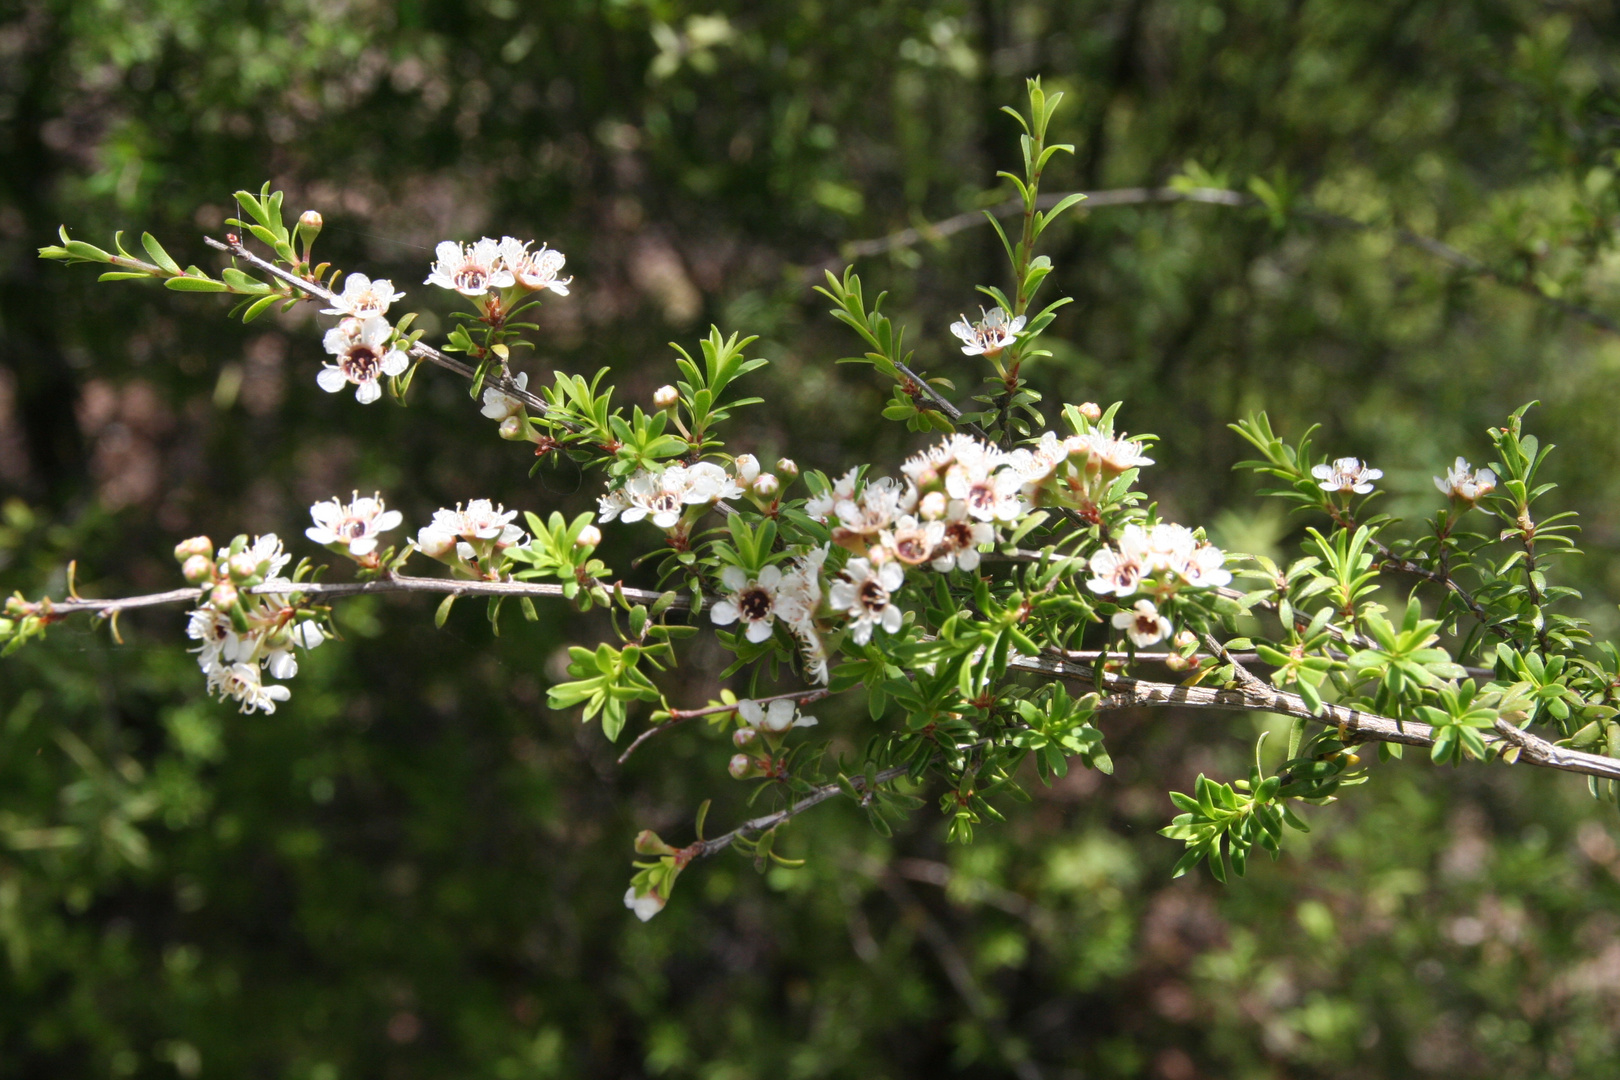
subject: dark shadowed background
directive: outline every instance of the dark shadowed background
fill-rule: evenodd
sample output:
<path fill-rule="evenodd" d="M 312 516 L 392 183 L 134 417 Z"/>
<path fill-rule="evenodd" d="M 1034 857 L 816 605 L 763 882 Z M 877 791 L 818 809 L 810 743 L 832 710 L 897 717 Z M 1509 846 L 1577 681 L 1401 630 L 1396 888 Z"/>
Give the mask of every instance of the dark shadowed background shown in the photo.
<path fill-rule="evenodd" d="M 918 439 L 877 417 L 885 395 L 808 286 L 859 242 L 1005 200 L 993 174 L 1017 161 L 1010 105 L 1030 74 L 1068 95 L 1053 132 L 1077 147 L 1048 174 L 1052 191 L 1188 184 L 1285 193 L 1276 210 L 1184 203 L 1097 206 L 1049 232 L 1055 289 L 1071 296 L 1033 381 L 1052 398 L 1124 402 L 1124 426 L 1164 436 L 1145 485 L 1167 512 L 1242 550 L 1281 550 L 1302 526 L 1254 498 L 1228 421 L 1263 406 L 1286 434 L 1322 422 L 1321 446 L 1383 467 L 1391 512 L 1419 516 L 1436 503 L 1430 478 L 1460 453 L 1482 463 L 1485 427 L 1533 397 L 1530 428 L 1562 445 L 1548 469 L 1584 520 L 1586 616 L 1613 631 L 1620 534 L 1619 336 L 1566 308 L 1620 313 L 1616 186 L 1620 20 L 1611 4 L 1571 1 L 822 0 L 807 3 L 7 0 L 0 11 L 0 587 L 61 596 L 70 557 L 89 596 L 174 588 L 177 538 L 276 530 L 300 553 L 311 501 L 379 489 L 415 528 L 435 507 L 482 495 L 540 512 L 589 508 L 600 482 L 501 442 L 453 377 L 422 371 L 409 410 L 318 391 L 319 328 L 309 313 L 232 325 L 217 299 L 94 282 L 94 272 L 34 259 L 60 226 L 101 245 L 119 228 L 154 231 L 182 262 L 219 265 L 199 236 L 219 233 L 234 190 L 270 181 L 325 217 L 324 257 L 400 284 L 431 327 L 450 307 L 421 282 L 435 241 L 512 233 L 567 252 L 574 295 L 546 304 L 533 377 L 612 366 L 623 400 L 645 401 L 674 374 L 668 340 L 692 344 L 711 324 L 760 336 L 762 405 L 738 418 L 732 445 L 822 468 L 897 461 Z M 594 616 L 510 619 L 498 639 L 472 604 L 435 632 L 428 600 L 366 597 L 338 608 L 345 639 L 311 655 L 276 715 L 243 717 L 206 697 L 176 610 L 124 620 L 124 646 L 78 622 L 0 663 L 0 1077 L 697 1077 L 1522 1077 L 1607 1075 L 1620 1051 L 1620 854 L 1613 815 L 1571 777 L 1394 762 L 1311 818 L 1316 831 L 1230 887 L 1168 875 L 1179 848 L 1155 835 L 1193 774 L 1239 772 L 1261 718 L 1117 717 L 1105 724 L 1118 775 L 1077 770 L 959 850 L 929 810 L 888 841 L 834 803 L 796 824 L 781 845 L 809 866 L 761 874 L 731 855 L 687 872 L 667 912 L 643 926 L 620 905 L 638 827 L 684 842 L 704 797 L 721 823 L 747 813 L 723 740 L 693 727 L 654 743 L 622 769 L 598 729 L 544 708 L 562 646 L 603 633 Z M 945 326 L 1006 273 L 992 232 L 981 226 L 858 260 L 932 371 L 973 384 Z M 718 651 L 700 638 L 667 686 L 693 704 L 717 692 Z M 829 701 L 819 731 L 850 750 L 881 722 Z M 623 570 L 650 533 L 610 528 L 607 561 Z M 1440 239 L 1488 268 L 1470 270 L 1409 240 Z"/>

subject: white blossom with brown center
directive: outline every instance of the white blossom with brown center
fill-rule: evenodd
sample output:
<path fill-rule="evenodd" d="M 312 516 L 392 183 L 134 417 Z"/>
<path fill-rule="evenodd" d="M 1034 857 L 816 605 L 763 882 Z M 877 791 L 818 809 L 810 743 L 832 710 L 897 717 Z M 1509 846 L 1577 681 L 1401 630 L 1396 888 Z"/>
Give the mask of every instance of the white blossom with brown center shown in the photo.
<path fill-rule="evenodd" d="M 1319 464 L 1312 468 L 1312 476 L 1318 480 L 1318 487 L 1327 492 L 1352 492 L 1356 494 L 1367 494 L 1374 490 L 1373 482 L 1383 476 L 1382 470 L 1370 467 L 1355 457 L 1344 457 L 1334 460 L 1329 464 Z"/>
<path fill-rule="evenodd" d="M 549 249 L 543 242 L 537 250 L 527 250 L 531 241 L 520 241 L 511 237 L 503 237 L 498 246 L 502 264 L 512 276 L 516 284 L 530 291 L 550 290 L 560 296 L 567 296 L 572 277 L 564 279 L 557 276 L 567 260 L 560 251 Z"/>
<path fill-rule="evenodd" d="M 765 641 L 773 632 L 779 589 L 784 575 L 775 565 L 764 566 L 752 580 L 740 566 L 728 565 L 720 573 L 722 585 L 731 592 L 731 596 L 716 602 L 709 610 L 713 624 L 724 626 L 742 622 L 747 640 L 756 644 Z"/>
<path fill-rule="evenodd" d="M 1117 629 L 1122 629 L 1137 647 L 1144 647 L 1163 640 L 1172 633 L 1173 626 L 1157 609 L 1152 600 L 1142 599 L 1136 602 L 1132 609 L 1119 612 L 1112 617 L 1112 625 Z"/>
<path fill-rule="evenodd" d="M 851 558 L 839 579 L 833 582 L 829 591 L 829 604 L 834 610 L 847 612 L 852 639 L 861 646 L 870 641 L 874 628 L 880 626 L 888 633 L 897 634 L 902 625 L 903 613 L 892 601 L 891 596 L 904 582 L 904 570 L 899 562 L 887 562 L 875 568 L 867 558 Z"/>
<path fill-rule="evenodd" d="M 490 291 L 512 287 L 515 281 L 512 271 L 504 264 L 500 243 L 486 236 L 470 246 L 451 241 L 440 242 L 435 249 L 436 260 L 425 283 L 437 285 L 469 297 L 481 297 Z"/>
<path fill-rule="evenodd" d="M 1007 311 L 998 306 L 987 311 L 981 307 L 981 321 L 972 324 L 963 316 L 950 326 L 951 333 L 963 341 L 962 352 L 967 355 L 983 355 L 993 358 L 1015 341 L 1017 333 L 1025 326 L 1026 318 L 1022 315 L 1009 319 Z"/>
<path fill-rule="evenodd" d="M 404 297 L 406 293 L 393 291 L 392 283 L 387 279 L 371 280 L 363 273 L 350 273 L 343 280 L 343 291 L 334 298 L 332 308 L 323 309 L 322 314 L 335 314 L 363 318 L 386 315 L 391 303 Z"/>
<path fill-rule="evenodd" d="M 363 558 L 376 550 L 379 534 L 398 527 L 403 519 L 400 512 L 387 510 L 380 496 L 360 497 L 356 491 L 350 503 L 344 504 L 337 497 L 311 505 L 310 512 L 315 525 L 306 529 L 306 537 L 323 546 L 341 548 L 354 558 Z"/>
<path fill-rule="evenodd" d="M 365 405 L 381 397 L 380 377 L 401 375 L 409 365 L 407 354 L 389 344 L 395 332 L 385 318 L 374 315 L 363 320 L 351 317 L 344 318 L 337 327 L 327 331 L 323 339 L 323 347 L 337 362 L 324 365 L 317 377 L 317 383 L 325 391 L 334 393 L 351 384 L 356 386 L 356 400 Z"/>

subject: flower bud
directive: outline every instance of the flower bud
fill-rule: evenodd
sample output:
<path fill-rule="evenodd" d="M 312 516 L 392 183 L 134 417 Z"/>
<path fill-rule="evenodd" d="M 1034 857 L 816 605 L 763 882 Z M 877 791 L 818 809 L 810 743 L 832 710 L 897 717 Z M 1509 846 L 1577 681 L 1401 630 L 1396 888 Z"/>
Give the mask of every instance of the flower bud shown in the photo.
<path fill-rule="evenodd" d="M 1165 665 L 1172 671 L 1178 672 L 1186 670 L 1192 667 L 1196 661 L 1196 658 L 1191 659 L 1184 657 L 1177 653 L 1172 653 L 1165 658 Z"/>
<path fill-rule="evenodd" d="M 233 580 L 239 583 L 257 575 L 259 567 L 259 562 L 254 556 L 246 552 L 240 552 L 230 557 L 227 564 L 227 572 Z"/>
<path fill-rule="evenodd" d="M 733 778 L 740 780 L 746 779 L 757 774 L 759 770 L 758 761 L 749 755 L 745 754 L 737 754 L 731 758 L 728 767 L 728 771 Z"/>
<path fill-rule="evenodd" d="M 750 454 L 741 454 L 734 459 L 734 466 L 738 477 L 745 487 L 751 486 L 760 473 L 760 466 L 756 458 Z"/>
<path fill-rule="evenodd" d="M 1183 629 L 1174 636 L 1173 641 L 1174 647 L 1178 650 L 1184 651 L 1191 648 L 1197 644 L 1197 637 L 1191 630 Z"/>
<path fill-rule="evenodd" d="M 422 553 L 430 558 L 441 560 L 446 559 L 455 548 L 457 543 L 457 536 L 445 529 L 438 528 L 430 525 L 419 530 L 416 540 L 416 546 Z"/>
<path fill-rule="evenodd" d="M 653 401 L 656 408 L 660 410 L 668 410 L 674 408 L 679 400 L 679 393 L 674 386 L 666 384 L 660 387 L 654 392 Z"/>
<path fill-rule="evenodd" d="M 323 227 L 323 219 L 321 214 L 314 210 L 307 210 L 301 214 L 298 224 L 298 233 L 306 248 L 317 238 Z"/>
<path fill-rule="evenodd" d="M 780 482 L 774 474 L 764 473 L 759 475 L 752 485 L 755 493 L 764 498 L 772 498 L 779 493 L 781 486 Z"/>
<path fill-rule="evenodd" d="M 740 727 L 733 732 L 732 738 L 734 745 L 740 749 L 745 749 L 757 739 L 759 733 L 756 729 L 749 727 Z"/>
<path fill-rule="evenodd" d="M 936 520 L 945 516 L 948 508 L 948 500 L 945 494 L 939 491 L 934 491 L 924 496 L 919 505 L 919 516 L 925 520 Z"/>
<path fill-rule="evenodd" d="M 667 855 L 674 854 L 676 850 L 660 838 L 657 833 L 651 830 L 643 830 L 637 834 L 634 843 L 634 848 L 637 853 L 643 855 Z"/>
<path fill-rule="evenodd" d="M 522 416 L 514 415 L 501 420 L 498 431 L 499 437 L 508 441 L 529 441 L 532 428 Z"/>
<path fill-rule="evenodd" d="M 177 561 L 183 563 L 192 556 L 197 555 L 208 556 L 214 548 L 208 536 L 198 536 L 183 541 L 176 545 L 174 552 Z"/>
<path fill-rule="evenodd" d="M 1102 417 L 1102 411 L 1099 405 L 1094 402 L 1085 402 L 1079 406 L 1078 410 L 1079 414 L 1089 421 L 1096 422 Z"/>
<path fill-rule="evenodd" d="M 200 585 L 213 578 L 215 571 L 214 562 L 205 554 L 193 554 L 186 558 L 182 566 L 182 574 L 188 583 L 194 585 Z"/>
<path fill-rule="evenodd" d="M 239 594 L 237 588 L 231 582 L 221 582 L 211 590 L 209 600 L 211 606 L 220 611 L 226 611 L 235 607 L 239 601 Z"/>
<path fill-rule="evenodd" d="M 775 468 L 777 473 L 790 479 L 798 478 L 800 470 L 796 463 L 792 459 L 785 457 L 781 457 L 775 464 Z"/>
<path fill-rule="evenodd" d="M 586 525 L 575 540 L 575 546 L 583 548 L 593 548 L 599 545 L 602 539 L 602 533 L 596 525 Z"/>

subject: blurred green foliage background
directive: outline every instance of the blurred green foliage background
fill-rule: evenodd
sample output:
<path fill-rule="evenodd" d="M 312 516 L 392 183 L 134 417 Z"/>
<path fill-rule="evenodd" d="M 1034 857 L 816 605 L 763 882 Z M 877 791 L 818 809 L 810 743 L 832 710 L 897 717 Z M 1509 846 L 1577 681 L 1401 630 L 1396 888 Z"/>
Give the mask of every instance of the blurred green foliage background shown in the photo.
<path fill-rule="evenodd" d="M 561 247 L 578 277 L 572 298 L 550 303 L 531 371 L 612 369 L 626 397 L 643 401 L 674 372 L 666 344 L 719 326 L 761 335 L 760 406 L 734 424 L 734 447 L 819 468 L 897 460 L 916 440 L 876 418 L 886 391 L 862 368 L 833 366 L 852 346 L 808 288 L 849 243 L 1003 201 L 993 174 L 1017 161 L 1014 122 L 997 113 L 1034 73 L 1070 95 L 1054 131 L 1078 150 L 1050 174 L 1051 190 L 1265 183 L 1360 230 L 1301 213 L 1187 204 L 1085 208 L 1048 234 L 1066 308 L 1036 385 L 1064 401 L 1125 399 L 1124 425 L 1165 437 L 1146 485 L 1174 519 L 1211 524 L 1225 546 L 1280 549 L 1300 526 L 1259 503 L 1229 466 L 1244 454 L 1224 424 L 1259 406 L 1292 434 L 1321 421 L 1321 447 L 1383 466 L 1393 513 L 1422 514 L 1452 456 L 1484 457 L 1483 428 L 1534 396 L 1531 428 L 1563 445 L 1550 469 L 1585 520 L 1588 557 L 1572 569 L 1601 631 L 1615 630 L 1620 429 L 1613 421 L 1620 338 L 1520 289 L 1620 313 L 1615 246 L 1620 15 L 1609 3 L 1514 0 L 820 0 L 775 4 L 633 0 L 6 0 L 0 17 L 0 588 L 61 595 L 71 557 L 88 596 L 173 588 L 176 538 L 277 530 L 299 551 L 309 502 L 378 488 L 414 522 L 457 500 L 484 495 L 539 512 L 590 507 L 597 482 L 500 443 L 456 381 L 424 371 L 408 411 L 319 393 L 313 316 L 233 326 L 210 299 L 94 282 L 92 272 L 35 260 L 60 224 L 99 244 L 116 228 L 152 229 L 181 260 L 215 265 L 199 234 L 219 231 L 233 190 L 269 180 L 326 217 L 324 256 L 404 286 L 430 325 L 448 308 L 419 283 L 436 240 L 507 232 Z M 1238 771 L 1264 718 L 1118 717 L 1105 724 L 1118 775 L 1076 771 L 966 849 L 948 850 L 932 813 L 886 841 L 831 803 L 784 838 L 809 867 L 766 874 L 731 856 L 690 870 L 666 913 L 642 926 L 620 904 L 637 827 L 683 841 L 704 797 L 717 824 L 747 813 L 722 740 L 694 728 L 654 743 L 622 769 L 598 731 L 543 707 L 564 644 L 604 633 L 594 616 L 549 618 L 494 637 L 473 604 L 433 631 L 430 602 L 397 597 L 340 606 L 345 640 L 312 653 L 281 712 L 244 718 L 205 698 L 175 610 L 123 621 L 124 646 L 75 622 L 0 664 L 0 1077 L 610 1077 L 1433 1077 L 1607 1076 L 1620 1054 L 1620 854 L 1613 817 L 1573 779 L 1490 766 L 1442 772 L 1417 759 L 1380 766 L 1286 856 L 1228 887 L 1167 874 L 1180 849 L 1154 835 L 1195 773 Z M 859 262 L 913 332 L 919 363 L 967 388 L 977 378 L 944 329 L 1005 273 L 992 233 L 983 227 Z M 719 653 L 700 642 L 668 683 L 678 701 L 716 694 Z M 858 748 L 874 721 L 832 701 L 817 710 L 836 748 Z M 1472 274 L 1397 239 L 1399 228 L 1446 241 L 1496 272 Z M 610 531 L 609 564 L 628 567 L 634 530 Z"/>

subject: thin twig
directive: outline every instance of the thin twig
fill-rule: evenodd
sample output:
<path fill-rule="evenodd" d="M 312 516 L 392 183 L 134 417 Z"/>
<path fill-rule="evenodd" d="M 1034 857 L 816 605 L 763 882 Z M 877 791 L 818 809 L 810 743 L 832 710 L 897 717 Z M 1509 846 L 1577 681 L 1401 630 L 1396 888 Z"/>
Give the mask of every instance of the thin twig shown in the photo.
<path fill-rule="evenodd" d="M 292 595 L 335 597 L 399 592 L 449 594 L 472 596 L 560 598 L 564 596 L 563 586 L 549 583 L 474 581 L 396 575 L 371 582 L 335 583 L 311 582 L 280 582 L 257 585 L 242 591 L 257 595 Z M 88 612 L 104 617 L 129 609 L 190 602 L 199 599 L 206 590 L 202 588 L 183 588 L 160 593 L 109 599 L 42 600 L 33 605 L 38 610 L 27 612 L 54 616 Z M 626 599 L 646 603 L 657 601 L 664 593 L 616 586 L 606 587 L 610 594 L 621 593 Z M 676 609 L 690 608 L 690 600 L 678 593 L 669 607 Z"/>
<path fill-rule="evenodd" d="M 669 710 L 668 719 L 643 731 L 617 759 L 617 764 L 623 765 L 644 742 L 689 720 L 700 717 L 735 711 L 744 699 L 732 704 L 723 704 L 690 710 Z M 826 688 L 790 692 L 753 699 L 756 703 L 764 705 L 779 700 L 794 700 L 801 706 L 822 700 L 831 695 L 832 691 Z"/>
<path fill-rule="evenodd" d="M 706 857 L 728 848 L 738 838 L 767 831 L 783 823 L 842 792 L 842 786 L 835 782 L 814 789 L 784 809 L 752 819 L 721 835 L 705 840 L 699 840 L 684 851 L 691 852 L 689 859 Z M 912 766 L 899 764 L 874 774 L 874 786 L 880 786 L 907 774 Z M 859 791 L 868 792 L 866 777 L 862 774 L 849 778 L 849 782 Z"/>
<path fill-rule="evenodd" d="M 1314 713 L 1299 695 L 1269 688 L 1179 686 L 1104 673 L 1099 688 L 1107 692 L 1097 708 L 1107 710 L 1144 706 L 1163 706 L 1224 710 L 1267 711 L 1310 720 L 1337 728 L 1361 741 L 1382 741 L 1427 748 L 1435 744 L 1434 728 L 1416 721 L 1395 719 L 1339 705 L 1327 703 Z M 1521 748 L 1519 760 L 1553 769 L 1620 781 L 1620 760 L 1558 746 L 1542 739 L 1521 742 L 1498 735 L 1484 734 L 1487 745 L 1506 741 Z M 1091 668 L 1072 665 L 1059 658 L 1018 656 L 1008 663 L 1012 668 L 1076 680 L 1097 686 Z"/>

